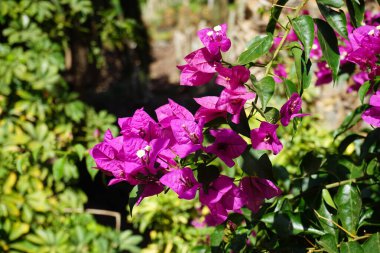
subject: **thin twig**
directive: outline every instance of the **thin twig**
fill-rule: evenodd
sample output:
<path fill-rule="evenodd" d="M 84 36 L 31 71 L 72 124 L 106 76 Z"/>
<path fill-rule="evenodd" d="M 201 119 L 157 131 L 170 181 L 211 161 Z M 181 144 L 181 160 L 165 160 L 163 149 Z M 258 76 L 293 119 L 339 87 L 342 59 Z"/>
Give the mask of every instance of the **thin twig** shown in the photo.
<path fill-rule="evenodd" d="M 334 221 L 327 218 L 321 215 L 315 210 L 314 211 L 318 217 L 319 218 L 320 218 L 332 223 L 347 234 L 354 239 L 358 237 L 357 236 L 351 233 L 344 228 Z"/>
<path fill-rule="evenodd" d="M 277 47 L 271 60 L 268 64 L 266 68 L 265 75 L 266 76 L 268 75 L 270 70 L 272 66 L 274 61 L 279 53 L 279 52 L 284 44 L 289 34 L 291 29 L 287 26 L 287 28 L 283 37 L 279 44 L 279 46 Z M 294 17 L 297 17 L 304 6 L 307 2 L 309 0 L 303 0 L 303 2 L 297 7 L 295 12 Z M 287 23 L 290 24 L 290 22 Z"/>

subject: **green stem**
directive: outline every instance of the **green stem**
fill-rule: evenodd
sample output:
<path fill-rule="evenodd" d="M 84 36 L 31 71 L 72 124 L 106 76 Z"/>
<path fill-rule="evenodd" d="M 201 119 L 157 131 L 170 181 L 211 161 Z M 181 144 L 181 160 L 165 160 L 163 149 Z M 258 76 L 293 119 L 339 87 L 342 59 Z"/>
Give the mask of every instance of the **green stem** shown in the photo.
<path fill-rule="evenodd" d="M 265 114 L 264 113 L 261 109 L 257 107 L 255 103 L 253 101 L 252 105 L 256 110 L 257 111 L 259 112 L 262 117 L 266 120 Z"/>
<path fill-rule="evenodd" d="M 327 189 L 329 189 L 341 186 L 342 185 L 353 183 L 354 183 L 365 180 L 369 179 L 369 178 L 365 176 L 363 177 L 362 177 L 350 179 L 345 180 L 329 184 L 324 187 Z"/>
<path fill-rule="evenodd" d="M 283 46 L 289 34 L 291 29 L 287 26 L 291 23 L 289 21 L 286 27 L 287 27 L 285 33 L 280 42 L 278 47 L 277 47 L 271 60 L 268 64 L 266 68 L 265 75 L 266 76 L 268 75 L 270 70 L 272 66 L 274 61 L 279 53 L 279 52 Z M 296 9 L 295 13 L 294 18 L 297 17 L 304 6 L 307 2 L 309 0 L 303 0 L 303 1 Z"/>

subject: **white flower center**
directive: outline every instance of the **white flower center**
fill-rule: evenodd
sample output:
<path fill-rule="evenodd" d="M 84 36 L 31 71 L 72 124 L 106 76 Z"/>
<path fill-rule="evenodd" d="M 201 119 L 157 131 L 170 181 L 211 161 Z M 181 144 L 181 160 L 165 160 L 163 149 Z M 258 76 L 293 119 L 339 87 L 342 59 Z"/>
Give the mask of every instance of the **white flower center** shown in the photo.
<path fill-rule="evenodd" d="M 214 31 L 218 32 L 222 30 L 221 26 L 219 24 L 217 27 L 216 25 L 213 29 Z"/>
<path fill-rule="evenodd" d="M 312 47 L 313 51 L 314 50 L 318 49 L 318 45 L 317 44 L 313 44 Z"/>
<path fill-rule="evenodd" d="M 380 30 L 380 25 L 376 26 L 376 29 L 379 30 Z"/>
<path fill-rule="evenodd" d="M 148 145 L 143 149 L 148 152 L 153 149 L 152 148 L 152 147 Z"/>
<path fill-rule="evenodd" d="M 137 157 L 140 158 L 144 157 L 146 153 L 146 151 L 142 149 L 140 151 L 139 149 L 136 153 Z"/>
<path fill-rule="evenodd" d="M 208 33 L 207 31 L 207 35 L 211 37 L 213 35 L 213 31 L 209 31 Z"/>
<path fill-rule="evenodd" d="M 368 34 L 368 35 L 373 36 L 375 32 L 375 30 L 373 29 L 369 31 Z"/>

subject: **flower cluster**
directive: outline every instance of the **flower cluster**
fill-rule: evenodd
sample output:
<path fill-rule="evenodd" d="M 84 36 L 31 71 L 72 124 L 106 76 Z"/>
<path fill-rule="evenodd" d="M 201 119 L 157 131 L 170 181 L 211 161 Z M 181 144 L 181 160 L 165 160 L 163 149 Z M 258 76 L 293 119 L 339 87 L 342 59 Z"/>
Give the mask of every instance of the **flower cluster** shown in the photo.
<path fill-rule="evenodd" d="M 245 86 L 250 77 L 250 71 L 244 66 L 233 66 L 222 61 L 222 53 L 229 50 L 231 42 L 226 33 L 228 25 L 224 24 L 214 27 L 200 30 L 198 35 L 204 46 L 185 57 L 186 64 L 178 67 L 181 71 L 180 85 L 197 86 L 207 83 L 216 75 L 215 83 L 223 87 L 219 96 L 209 96 L 194 99 L 200 106 L 194 115 L 184 107 L 169 99 L 168 103 L 156 109 L 156 121 L 142 109 L 136 110 L 133 116 L 119 119 L 118 123 L 121 129 L 120 136 L 114 137 L 110 131 L 105 132 L 104 141 L 94 146 L 90 152 L 96 163 L 98 169 L 111 176 L 110 185 L 123 181 L 140 188 L 137 205 L 146 197 L 158 194 L 169 188 L 178 194 L 179 198 L 189 200 L 195 198 L 198 192 L 200 202 L 209 209 L 210 213 L 206 218 L 207 225 L 216 225 L 225 221 L 231 212 L 240 213 L 243 206 L 257 213 L 264 200 L 277 196 L 281 193 L 280 189 L 269 180 L 250 175 L 242 176 L 239 184 L 235 185 L 233 178 L 220 174 L 221 169 L 217 167 L 217 175 L 210 170 L 209 163 L 218 158 L 228 167 L 234 167 L 235 159 L 251 148 L 259 150 L 270 150 L 275 156 L 284 148 L 277 135 L 278 124 L 261 121 L 259 128 L 250 130 L 250 142 L 230 128 L 221 128 L 209 123 L 216 118 L 229 119 L 239 125 L 241 113 L 245 113 L 244 107 L 247 102 L 253 100 L 257 95 Z M 307 115 L 300 113 L 302 102 L 299 93 L 293 93 L 280 110 L 282 126 L 287 126 L 293 118 Z M 204 180 L 201 175 L 213 174 L 212 180 Z M 188 164 L 183 163 L 190 158 L 193 162 Z"/>

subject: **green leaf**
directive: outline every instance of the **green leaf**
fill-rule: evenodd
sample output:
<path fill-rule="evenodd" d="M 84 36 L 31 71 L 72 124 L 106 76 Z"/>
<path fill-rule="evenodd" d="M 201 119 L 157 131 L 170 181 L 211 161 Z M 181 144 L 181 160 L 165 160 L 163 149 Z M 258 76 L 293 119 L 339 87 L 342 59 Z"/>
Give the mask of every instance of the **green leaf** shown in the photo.
<path fill-rule="evenodd" d="M 86 166 L 87 170 L 90 175 L 93 181 L 95 177 L 99 171 L 99 169 L 95 169 L 96 165 L 95 161 L 94 160 L 91 156 L 86 156 Z"/>
<path fill-rule="evenodd" d="M 291 51 L 294 58 L 295 58 L 296 72 L 299 83 L 298 88 L 298 92 L 301 96 L 302 94 L 304 89 L 308 88 L 311 82 L 311 78 L 312 76 L 310 72 L 311 65 L 311 61 L 309 59 L 305 62 L 305 54 L 298 42 L 294 42 L 290 44 Z"/>
<path fill-rule="evenodd" d="M 356 187 L 349 184 L 339 187 L 337 194 L 335 196 L 335 202 L 337 207 L 338 213 L 338 217 L 341 222 L 343 227 L 352 234 L 356 236 L 356 231 L 359 221 L 362 203 L 361 197 L 359 192 Z"/>
<path fill-rule="evenodd" d="M 367 81 L 360 87 L 358 92 L 361 103 L 363 104 L 365 96 L 366 96 L 371 86 L 371 83 L 368 81 Z"/>
<path fill-rule="evenodd" d="M 219 177 L 220 173 L 220 171 L 218 167 L 214 165 L 205 166 L 205 164 L 202 164 L 198 166 L 197 171 L 198 172 L 197 176 L 198 182 L 199 182 L 206 186 Z"/>
<path fill-rule="evenodd" d="M 211 247 L 218 247 L 222 241 L 224 236 L 224 226 L 222 225 L 220 225 L 216 227 L 214 231 L 211 235 L 210 237 L 210 241 Z"/>
<path fill-rule="evenodd" d="M 302 223 L 304 222 L 299 213 L 288 212 L 276 213 L 271 212 L 262 216 L 261 221 L 265 223 L 265 225 L 270 227 L 281 237 L 285 237 L 302 233 L 312 234 L 319 235 L 325 234 L 319 230 L 309 226 L 306 226 Z"/>
<path fill-rule="evenodd" d="M 318 5 L 319 4 L 322 4 L 337 8 L 339 8 L 343 6 L 344 5 L 344 1 L 342 0 L 317 0 Z"/>
<path fill-rule="evenodd" d="M 363 249 L 357 241 L 351 241 L 349 242 L 345 242 L 341 243 L 340 252 L 341 253 L 364 253 L 364 251 Z M 369 252 L 376 252 L 374 251 L 366 251 Z"/>
<path fill-rule="evenodd" d="M 287 0 L 279 0 L 276 2 L 276 6 L 273 6 L 271 10 L 271 14 L 270 19 L 266 28 L 266 32 L 269 33 L 273 34 L 275 30 L 278 20 L 283 8 L 282 6 L 286 6 L 284 5 L 289 1 Z"/>
<path fill-rule="evenodd" d="M 30 227 L 29 224 L 18 222 L 16 222 L 12 224 L 12 227 L 9 235 L 9 239 L 12 241 L 17 239 L 23 235 L 29 232 Z"/>
<path fill-rule="evenodd" d="M 65 164 L 67 160 L 66 157 L 63 157 L 58 159 L 54 162 L 53 169 L 53 175 L 55 180 L 58 181 L 61 179 L 62 179 L 64 172 Z"/>
<path fill-rule="evenodd" d="M 362 246 L 364 252 L 380 252 L 380 233 L 378 232 L 374 234 L 366 241 L 364 243 Z"/>
<path fill-rule="evenodd" d="M 364 0 L 346 0 L 346 5 L 349 12 L 350 17 L 352 25 L 357 28 L 361 26 L 364 18 L 365 4 Z"/>
<path fill-rule="evenodd" d="M 334 202 L 328 190 L 327 189 L 323 189 L 322 192 L 322 197 L 325 202 L 330 206 L 335 209 L 337 209 L 337 207 L 336 207 Z"/>
<path fill-rule="evenodd" d="M 346 117 L 340 127 L 336 130 L 335 130 L 333 135 L 335 139 L 336 138 L 345 132 L 356 124 L 361 118 L 361 114 L 367 109 L 368 109 L 369 105 L 365 104 L 360 106 L 353 111 L 350 112 Z"/>
<path fill-rule="evenodd" d="M 266 121 L 272 124 L 273 124 L 277 123 L 280 118 L 280 113 L 277 108 L 271 107 L 267 107 L 265 111 L 264 112 L 265 117 Z"/>
<path fill-rule="evenodd" d="M 355 134 L 352 134 L 348 136 L 339 144 L 338 151 L 339 154 L 343 154 L 349 145 L 355 141 L 356 140 L 365 138 L 363 136 Z"/>
<path fill-rule="evenodd" d="M 342 10 L 336 11 L 322 4 L 318 4 L 319 9 L 321 13 L 331 27 L 339 34 L 343 37 L 347 39 L 348 39 L 347 25 L 347 21 L 345 15 L 345 14 Z"/>
<path fill-rule="evenodd" d="M 310 52 L 313 45 L 314 37 L 314 23 L 312 17 L 311 17 L 307 15 L 303 15 L 291 20 L 292 26 L 294 30 L 304 47 L 305 53 L 306 58 L 309 58 Z"/>
<path fill-rule="evenodd" d="M 274 93 L 275 89 L 275 84 L 274 80 L 271 76 L 267 76 L 265 77 L 259 81 L 254 83 L 253 84 L 256 89 L 256 93 L 259 97 L 262 106 L 262 110 L 264 110 L 264 112 L 267 105 Z"/>
<path fill-rule="evenodd" d="M 309 175 L 314 173 L 317 172 L 320 167 L 323 159 L 315 155 L 313 151 L 309 151 L 302 159 L 301 163 L 300 164 L 300 168 L 302 172 L 307 174 Z"/>
<path fill-rule="evenodd" d="M 297 88 L 296 84 L 294 84 L 291 80 L 287 79 L 283 82 L 285 86 L 285 88 L 286 94 L 288 98 L 294 93 L 297 93 Z"/>
<path fill-rule="evenodd" d="M 324 234 L 319 241 L 316 242 L 323 248 L 323 250 L 329 253 L 338 253 L 338 249 L 336 243 L 335 244 L 335 239 L 334 235 L 330 234 Z"/>
<path fill-rule="evenodd" d="M 332 222 L 337 222 L 336 218 L 330 212 L 327 208 L 323 201 L 321 201 L 320 208 L 319 206 L 318 213 L 319 215 L 325 218 L 326 219 L 323 219 L 317 216 L 318 219 L 321 226 L 326 233 L 326 234 L 330 234 L 334 236 L 334 240 L 337 244 L 338 229 L 334 223 Z"/>
<path fill-rule="evenodd" d="M 238 64 L 243 65 L 244 65 L 257 59 L 263 55 L 268 52 L 272 45 L 273 41 L 273 35 L 269 33 L 265 35 L 260 35 L 254 38 L 251 42 L 247 49 L 239 56 L 238 60 Z"/>
<path fill-rule="evenodd" d="M 322 51 L 324 59 L 325 59 L 328 64 L 330 69 L 332 70 L 334 83 L 337 80 L 338 70 L 339 72 L 340 55 L 339 51 L 337 38 L 334 32 L 334 31 L 328 23 L 321 19 L 315 19 L 315 22 L 318 28 L 318 39 L 321 46 Z"/>

